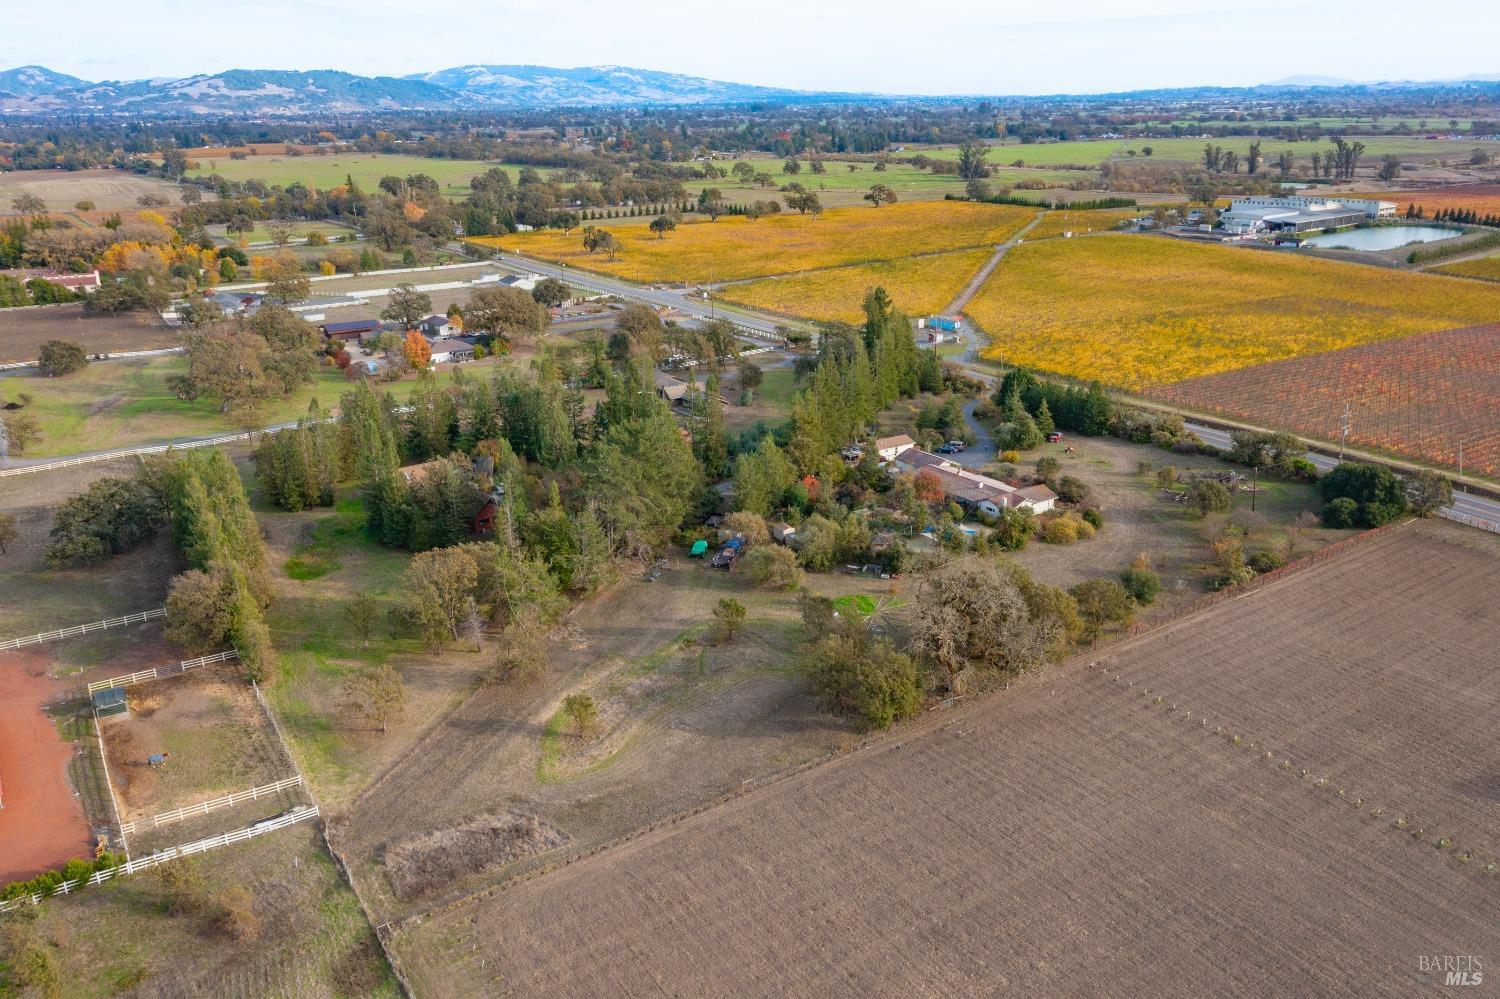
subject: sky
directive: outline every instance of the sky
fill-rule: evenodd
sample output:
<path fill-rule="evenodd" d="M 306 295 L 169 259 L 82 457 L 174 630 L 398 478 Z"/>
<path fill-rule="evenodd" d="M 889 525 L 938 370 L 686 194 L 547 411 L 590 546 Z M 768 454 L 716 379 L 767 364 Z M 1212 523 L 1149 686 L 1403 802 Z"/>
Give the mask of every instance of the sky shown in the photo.
<path fill-rule="evenodd" d="M 65 30 L 39 6 L 21 1 L 0 33 L 0 69 L 34 63 L 91 80 L 173 77 L 232 69 L 339 69 L 366 75 L 396 76 L 468 64 L 621 65 L 778 87 L 905 94 L 1025 94 L 1080 93 L 1196 85 L 1253 85 L 1304 73 L 1352 79 L 1446 79 L 1473 74 L 1500 76 L 1500 59 L 1491 45 L 1474 43 L 1500 33 L 1500 4 L 1493 0 L 1327 0 L 1316 8 L 1302 0 L 954 0 L 939 4 L 889 0 L 822 0 L 769 6 L 719 0 L 258 0 L 242 7 L 185 0 L 71 0 Z M 1421 44 L 1401 46 L 1408 32 Z"/>

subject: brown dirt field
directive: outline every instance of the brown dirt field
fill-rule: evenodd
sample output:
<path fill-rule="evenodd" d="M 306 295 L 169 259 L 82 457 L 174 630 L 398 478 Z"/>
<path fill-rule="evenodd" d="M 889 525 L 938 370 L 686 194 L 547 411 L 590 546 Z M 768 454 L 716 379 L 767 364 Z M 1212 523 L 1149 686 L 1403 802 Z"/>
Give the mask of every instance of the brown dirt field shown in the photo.
<path fill-rule="evenodd" d="M 1491 966 L 1500 954 L 1500 881 L 1481 866 L 1500 859 L 1495 775 L 1500 772 L 1500 678 L 1493 652 L 1500 644 L 1500 544 L 1452 525 L 1420 523 L 1397 529 L 1197 614 L 948 713 L 938 713 L 880 742 L 491 896 L 407 924 L 395 942 L 417 992 L 447 995 L 615 994 L 758 995 L 1413 995 L 1434 984 L 1420 977 L 1418 955 L 1468 954 Z"/>
<path fill-rule="evenodd" d="M 81 344 L 89 354 L 174 347 L 178 345 L 178 333 L 167 327 L 153 314 L 136 313 L 97 315 L 84 313 L 82 303 L 65 305 L 8 309 L 0 309 L 0 363 L 31 361 L 37 359 L 42 344 L 51 339 L 73 340 Z"/>
<path fill-rule="evenodd" d="M 188 804 L 277 781 L 296 772 L 282 750 L 269 721 L 233 663 L 201 668 L 175 677 L 127 687 L 129 713 L 100 720 L 122 822 L 142 818 Z M 164 752 L 171 754 L 165 765 L 149 767 L 147 756 Z"/>
<path fill-rule="evenodd" d="M 338 847 L 349 856 L 368 903 L 384 918 L 413 909 L 396 899 L 379 858 L 400 839 L 450 828 L 481 810 L 508 808 L 532 814 L 560 830 L 574 846 L 595 845 L 835 749 L 850 737 L 847 726 L 819 711 L 801 680 L 784 669 L 792 647 L 786 624 L 796 612 L 792 596 L 748 589 L 743 580 L 680 557 L 656 583 L 627 582 L 606 596 L 582 606 L 553 638 L 548 675 L 529 685 L 494 684 L 475 691 L 414 744 L 335 820 Z M 565 694 L 588 689 L 599 703 L 606 730 L 596 746 L 580 747 L 572 734 L 564 734 L 555 755 L 545 749 L 548 728 Z M 733 646 L 706 650 L 701 676 L 694 638 L 718 598 L 729 593 L 746 603 L 752 623 L 747 635 Z M 454 881 L 445 894 L 426 895 L 424 904 L 494 882 L 549 859 L 545 856 Z M 846 577 L 817 578 L 814 588 L 847 586 Z M 553 762 L 542 775 L 544 753 Z"/>
<path fill-rule="evenodd" d="M 92 857 L 93 840 L 80 802 L 68 780 L 68 766 L 75 748 L 63 740 L 42 707 L 57 693 L 48 676 L 50 657 L 46 650 L 35 648 L 0 654 L 0 807 L 0 886 L 13 880 L 24 880 L 78 857 Z"/>
<path fill-rule="evenodd" d="M 16 171 L 0 174 L 0 213 L 11 214 L 11 200 L 26 192 L 44 199 L 50 212 L 71 212 L 75 204 L 82 200 L 93 200 L 99 212 L 130 211 L 140 209 L 137 200 L 143 193 L 168 197 L 174 206 L 180 203 L 179 186 L 173 183 L 122 171 L 100 169 L 75 171 L 55 170 Z"/>

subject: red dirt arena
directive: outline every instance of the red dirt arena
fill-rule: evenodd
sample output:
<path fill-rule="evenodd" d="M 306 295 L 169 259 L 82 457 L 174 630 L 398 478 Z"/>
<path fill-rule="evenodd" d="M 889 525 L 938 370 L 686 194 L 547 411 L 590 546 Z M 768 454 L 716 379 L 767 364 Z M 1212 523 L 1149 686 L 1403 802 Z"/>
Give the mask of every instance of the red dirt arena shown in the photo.
<path fill-rule="evenodd" d="M 49 656 L 45 651 L 25 650 L 0 655 L 0 788 L 3 792 L 3 805 L 0 809 L 0 885 L 59 867 L 69 859 L 92 857 L 91 832 L 79 799 L 74 793 L 66 770 L 74 751 L 72 745 L 61 740 L 50 718 L 40 709 L 56 692 L 48 671 Z"/>

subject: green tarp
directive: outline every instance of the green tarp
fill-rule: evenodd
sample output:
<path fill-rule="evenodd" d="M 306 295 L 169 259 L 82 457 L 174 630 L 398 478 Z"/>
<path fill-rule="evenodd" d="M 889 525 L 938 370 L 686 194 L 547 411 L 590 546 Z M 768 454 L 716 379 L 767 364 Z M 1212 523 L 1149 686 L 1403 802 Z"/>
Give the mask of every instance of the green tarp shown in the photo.
<path fill-rule="evenodd" d="M 703 540 L 696 540 L 691 547 L 690 552 L 691 557 L 700 557 L 707 553 L 708 547 L 707 541 Z"/>

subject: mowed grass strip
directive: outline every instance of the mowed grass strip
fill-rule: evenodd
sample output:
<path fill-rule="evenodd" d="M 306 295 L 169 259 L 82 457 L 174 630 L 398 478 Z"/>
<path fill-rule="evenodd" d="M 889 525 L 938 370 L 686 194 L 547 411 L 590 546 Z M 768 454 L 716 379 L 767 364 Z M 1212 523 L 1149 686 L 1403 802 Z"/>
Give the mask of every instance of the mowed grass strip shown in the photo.
<path fill-rule="evenodd" d="M 1500 290 L 1474 281 L 1316 259 L 1299 255 L 1190 243 L 1152 236 L 1123 236 L 1030 242 L 1011 251 L 966 310 L 992 339 L 986 358 L 1133 389 L 1417 333 L 1484 323 L 1500 313 Z"/>
<path fill-rule="evenodd" d="M 867 291 L 877 286 L 884 288 L 899 307 L 914 316 L 940 311 L 953 300 L 993 251 L 988 247 L 873 264 L 829 269 L 728 287 L 723 294 L 727 300 L 750 307 L 814 320 L 856 322 L 862 317 L 861 303 Z"/>
<path fill-rule="evenodd" d="M 1026 207 L 943 201 L 831 209 L 818 216 L 790 213 L 754 220 L 739 216 L 723 216 L 717 221 L 686 222 L 661 239 L 642 226 L 603 226 L 621 242 L 621 251 L 613 262 L 604 254 L 590 254 L 583 248 L 581 232 L 542 231 L 471 239 L 470 243 L 578 266 L 636 281 L 702 283 L 737 280 L 830 267 L 883 262 L 916 255 L 1001 243 L 1037 214 Z"/>

